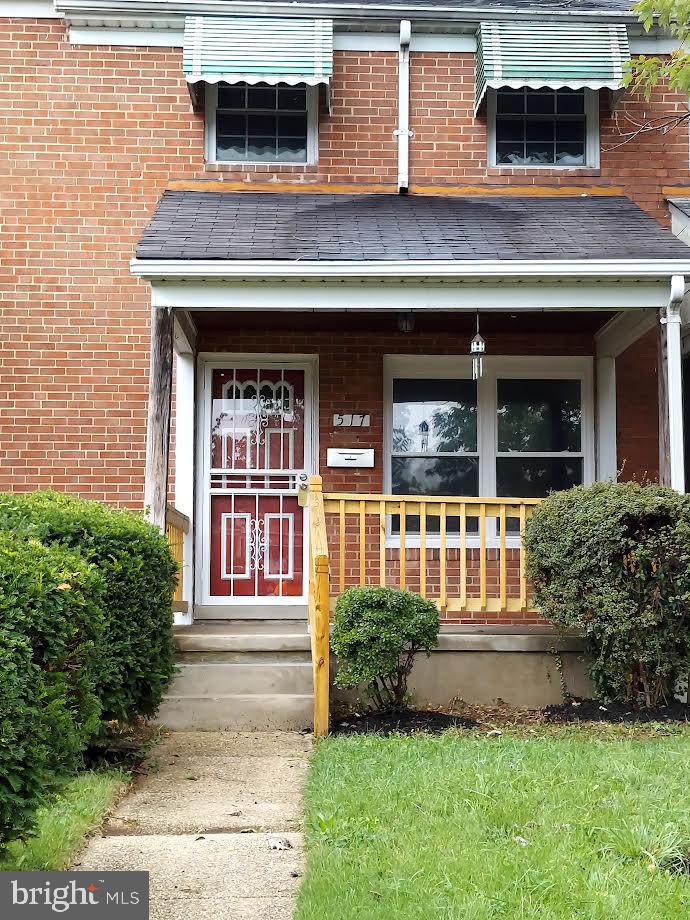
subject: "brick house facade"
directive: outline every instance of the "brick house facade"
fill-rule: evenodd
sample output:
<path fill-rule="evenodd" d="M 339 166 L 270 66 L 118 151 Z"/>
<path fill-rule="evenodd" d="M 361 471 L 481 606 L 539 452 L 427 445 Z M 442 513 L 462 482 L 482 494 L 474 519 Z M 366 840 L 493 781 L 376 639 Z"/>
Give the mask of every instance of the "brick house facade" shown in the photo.
<path fill-rule="evenodd" d="M 184 3 L 162 29 L 154 25 L 155 4 L 144 5 L 134 27 L 125 18 L 123 4 L 112 3 L 100 18 L 74 0 L 45 5 L 46 17 L 31 15 L 37 4 L 13 3 L 0 31 L 2 187 L 2 354 L 0 358 L 0 488 L 18 491 L 50 486 L 122 505 L 141 507 L 144 496 L 149 385 L 151 274 L 130 272 L 130 258 L 164 191 L 243 195 L 244 191 L 397 195 L 399 182 L 399 16 L 369 17 L 355 28 L 336 10 L 332 76 L 318 90 L 318 158 L 311 164 L 207 162 L 204 103 L 193 106 L 183 67 Z M 469 49 L 477 22 L 467 21 L 457 39 L 457 19 L 427 21 L 416 12 L 412 32 L 424 39 L 409 52 L 409 201 L 431 196 L 466 202 L 476 198 L 613 201 L 627 196 L 658 224 L 651 247 L 660 262 L 666 238 L 670 260 L 682 261 L 682 247 L 671 235 L 668 199 L 690 188 L 687 121 L 670 133 L 647 132 L 623 144 L 631 125 L 687 110 L 687 99 L 661 88 L 650 101 L 606 89 L 596 92 L 598 165 L 564 167 L 489 166 L 487 104 L 475 114 L 476 52 Z M 248 304 L 245 312 L 207 308 L 192 297 L 182 310 L 195 334 L 194 355 L 318 355 L 318 465 L 327 492 L 378 493 L 387 492 L 385 360 L 389 355 L 466 356 L 475 325 L 475 306 L 396 310 L 373 295 L 367 312 L 327 311 L 316 306 L 294 313 Z M 563 299 L 558 309 L 513 310 L 510 293 L 481 314 L 481 328 L 491 356 L 592 359 L 592 453 L 599 476 L 600 427 L 612 417 L 615 464 L 625 479 L 659 476 L 657 341 L 656 304 L 650 286 L 649 300 L 639 302 L 647 322 L 616 335 L 616 351 L 601 351 L 601 332 L 614 315 L 625 312 L 614 296 L 568 312 Z M 329 467 L 327 450 L 373 447 L 373 467 Z M 603 389 L 600 359 L 615 363 L 613 410 L 605 419 L 595 408 Z M 174 395 L 169 471 L 170 499 L 176 501 L 180 465 L 175 465 L 179 392 Z M 359 430 L 333 427 L 333 416 L 345 410 L 370 415 L 370 427 Z M 531 622 L 532 614 L 472 613 L 471 622 Z M 623 4 L 614 18 L 627 24 L 631 42 L 642 40 Z M 241 3 L 218 3 L 212 13 L 241 13 Z M 606 19 L 595 3 L 582 3 L 582 13 Z M 400 316 L 415 313 L 413 329 L 401 332 Z M 197 535 L 209 523 L 196 520 Z M 658 307 L 669 300 L 665 286 Z"/>

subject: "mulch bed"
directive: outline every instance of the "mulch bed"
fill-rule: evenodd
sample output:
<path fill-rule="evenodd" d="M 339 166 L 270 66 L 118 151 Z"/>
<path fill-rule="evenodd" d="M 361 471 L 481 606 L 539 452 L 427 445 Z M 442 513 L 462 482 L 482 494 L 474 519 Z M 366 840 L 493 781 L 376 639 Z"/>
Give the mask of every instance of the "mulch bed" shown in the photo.
<path fill-rule="evenodd" d="M 545 721 L 558 723 L 583 722 L 636 723 L 690 721 L 690 709 L 687 704 L 674 700 L 665 705 L 651 709 L 637 708 L 625 703 L 603 703 L 597 700 L 579 699 L 574 698 L 563 704 L 548 706 L 544 711 Z"/>
<path fill-rule="evenodd" d="M 405 710 L 355 713 L 333 720 L 331 730 L 333 734 L 357 734 L 376 733 L 381 735 L 400 734 L 412 734 L 420 732 L 431 734 L 439 734 L 452 727 L 468 729 L 476 727 L 479 723 L 474 720 L 461 716 L 433 710 Z"/>

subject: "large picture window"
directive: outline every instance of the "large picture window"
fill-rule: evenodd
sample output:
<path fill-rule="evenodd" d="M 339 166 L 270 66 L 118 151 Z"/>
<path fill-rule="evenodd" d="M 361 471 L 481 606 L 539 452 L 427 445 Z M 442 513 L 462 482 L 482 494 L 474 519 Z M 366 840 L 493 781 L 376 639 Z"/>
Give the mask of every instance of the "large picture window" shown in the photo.
<path fill-rule="evenodd" d="M 469 363 L 464 357 L 452 358 L 445 357 L 392 357 L 387 359 L 388 397 L 387 445 L 387 489 L 399 495 L 537 498 L 593 479 L 593 442 L 591 360 L 586 358 L 487 358 L 484 375 L 476 382 L 471 379 Z M 407 533 L 418 531 L 417 522 L 408 516 Z M 468 520 L 468 532 L 476 531 L 475 520 Z M 398 532 L 399 521 L 392 519 L 392 534 Z M 429 521 L 429 532 L 435 531 L 437 522 Z"/>

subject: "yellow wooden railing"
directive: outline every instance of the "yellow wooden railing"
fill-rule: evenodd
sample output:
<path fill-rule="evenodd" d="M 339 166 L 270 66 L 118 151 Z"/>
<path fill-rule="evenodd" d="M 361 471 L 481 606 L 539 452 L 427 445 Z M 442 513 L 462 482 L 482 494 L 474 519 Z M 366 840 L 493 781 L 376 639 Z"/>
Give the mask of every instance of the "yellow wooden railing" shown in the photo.
<path fill-rule="evenodd" d="M 309 617 L 314 683 L 314 731 L 317 736 L 329 733 L 329 624 L 331 608 L 339 594 L 352 586 L 379 585 L 413 590 L 435 601 L 442 613 L 456 619 L 508 614 L 521 618 L 534 614 L 526 575 L 523 537 L 526 521 L 539 499 L 395 496 L 323 493 L 321 477 L 315 476 L 309 482 L 310 567 L 309 572 Z"/>
<path fill-rule="evenodd" d="M 173 597 L 173 611 L 187 611 L 187 604 L 184 600 L 184 562 L 185 535 L 189 532 L 190 522 L 189 518 L 173 507 L 168 505 L 166 512 L 166 534 L 172 554 L 179 567 L 178 581 Z"/>
<path fill-rule="evenodd" d="M 330 592 L 329 557 L 321 477 L 315 476 L 310 479 L 309 490 L 309 522 L 310 544 L 309 587 L 309 626 L 313 672 L 314 700 L 314 734 L 320 737 L 329 733 L 329 720 Z"/>
<path fill-rule="evenodd" d="M 323 496 L 327 535 L 334 550 L 331 556 L 332 579 L 338 595 L 351 586 L 380 585 L 413 590 L 435 601 L 444 614 L 454 616 L 499 613 L 531 613 L 529 592 L 525 571 L 525 552 L 522 538 L 527 518 L 540 499 L 394 496 L 330 493 Z"/>

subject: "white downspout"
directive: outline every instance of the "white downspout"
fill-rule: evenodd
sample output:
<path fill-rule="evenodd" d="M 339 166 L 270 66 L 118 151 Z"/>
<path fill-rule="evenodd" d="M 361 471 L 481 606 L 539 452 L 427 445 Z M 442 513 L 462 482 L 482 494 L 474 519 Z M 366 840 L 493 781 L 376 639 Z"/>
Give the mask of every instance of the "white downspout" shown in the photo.
<path fill-rule="evenodd" d="M 398 142 L 398 193 L 403 194 L 407 193 L 409 185 L 409 141 L 412 134 L 409 128 L 410 94 L 410 56 L 411 24 L 410 20 L 400 20 L 400 27 L 399 68 L 398 79 L 398 129 L 394 132 Z"/>
<path fill-rule="evenodd" d="M 669 475 L 671 487 L 681 492 L 685 491 L 683 410 L 682 364 L 681 319 L 680 310 L 685 291 L 685 278 L 681 275 L 674 275 L 671 280 L 671 288 L 669 302 L 663 321 L 666 326 L 666 359 L 669 444 Z"/>

